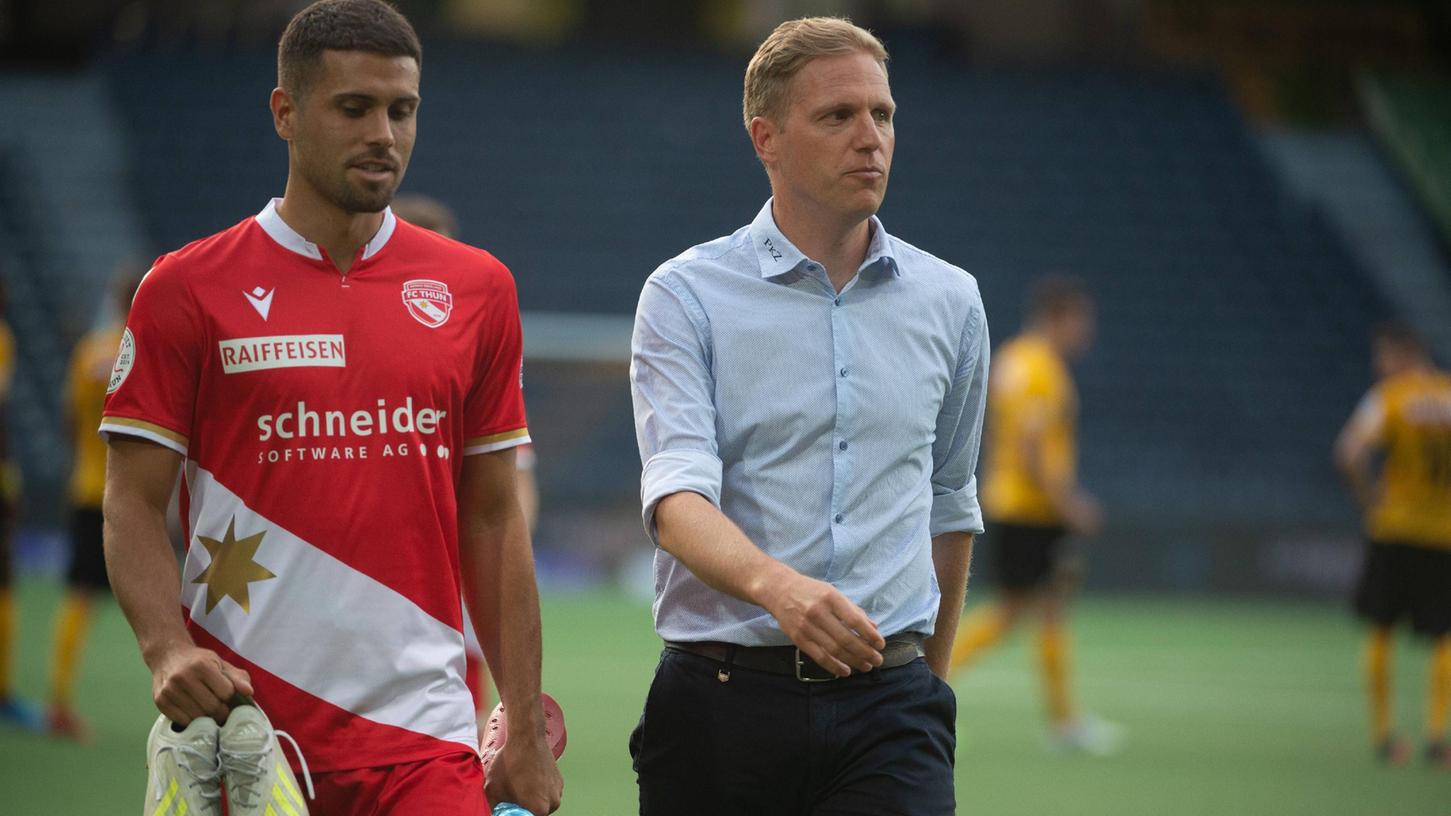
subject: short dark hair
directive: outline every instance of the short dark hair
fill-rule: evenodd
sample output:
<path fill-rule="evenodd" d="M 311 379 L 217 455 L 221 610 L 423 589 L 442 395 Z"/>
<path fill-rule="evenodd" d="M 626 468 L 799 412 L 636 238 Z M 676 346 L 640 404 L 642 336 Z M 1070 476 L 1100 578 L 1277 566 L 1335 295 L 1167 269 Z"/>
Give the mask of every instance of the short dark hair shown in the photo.
<path fill-rule="evenodd" d="M 1081 279 L 1067 274 L 1055 273 L 1041 277 L 1034 281 L 1029 290 L 1026 307 L 1031 318 L 1054 318 L 1073 309 L 1092 307 L 1092 298 L 1086 286 Z"/>
<path fill-rule="evenodd" d="M 383 0 L 318 0 L 296 14 L 285 29 L 278 44 L 278 83 L 292 97 L 300 96 L 311 81 L 325 50 L 362 51 L 389 57 L 411 57 L 421 66 L 422 46 L 412 25 L 393 5 Z"/>
<path fill-rule="evenodd" d="M 1388 343 L 1402 350 L 1418 355 L 1424 355 L 1429 354 L 1429 347 L 1419 332 L 1408 323 L 1400 320 L 1389 320 L 1380 323 L 1375 326 L 1372 333 L 1373 340 Z"/>

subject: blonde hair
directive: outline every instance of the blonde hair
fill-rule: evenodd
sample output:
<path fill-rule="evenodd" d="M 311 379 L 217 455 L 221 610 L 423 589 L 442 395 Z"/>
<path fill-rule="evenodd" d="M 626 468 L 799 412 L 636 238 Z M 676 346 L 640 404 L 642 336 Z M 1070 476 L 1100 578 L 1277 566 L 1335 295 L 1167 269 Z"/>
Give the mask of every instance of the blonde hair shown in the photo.
<path fill-rule="evenodd" d="M 862 53 L 870 55 L 885 67 L 888 57 L 886 49 L 876 36 L 845 18 L 833 17 L 808 17 L 782 23 L 763 41 L 750 61 L 745 74 L 743 101 L 744 126 L 749 130 L 752 119 L 759 116 L 781 123 L 787 104 L 787 95 L 791 81 L 807 62 L 820 57 Z"/>

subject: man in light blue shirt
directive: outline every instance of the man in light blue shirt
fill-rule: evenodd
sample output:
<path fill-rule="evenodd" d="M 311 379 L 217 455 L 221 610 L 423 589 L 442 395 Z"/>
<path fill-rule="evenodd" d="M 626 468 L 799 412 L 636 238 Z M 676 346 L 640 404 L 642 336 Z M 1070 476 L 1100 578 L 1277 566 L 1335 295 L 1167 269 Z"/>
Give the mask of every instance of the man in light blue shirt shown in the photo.
<path fill-rule="evenodd" d="M 893 104 L 880 41 L 843 19 L 811 18 L 784 23 L 761 45 L 746 72 L 745 123 L 774 193 L 751 224 L 731 235 L 693 248 L 657 268 L 642 291 L 635 322 L 631 372 L 646 528 L 657 545 L 655 627 L 667 645 L 631 748 L 640 782 L 642 814 L 899 812 L 952 814 L 955 699 L 943 680 L 964 592 L 973 535 L 982 530 L 974 477 L 985 397 L 989 347 L 984 311 L 975 281 L 968 273 L 889 235 L 875 216 L 884 196 L 894 145 Z"/>

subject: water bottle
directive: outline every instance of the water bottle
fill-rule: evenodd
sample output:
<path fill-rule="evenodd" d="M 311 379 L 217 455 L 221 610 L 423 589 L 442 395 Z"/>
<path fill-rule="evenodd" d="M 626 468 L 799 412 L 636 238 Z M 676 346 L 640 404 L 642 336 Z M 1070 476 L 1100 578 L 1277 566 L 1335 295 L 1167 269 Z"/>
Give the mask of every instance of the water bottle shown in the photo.
<path fill-rule="evenodd" d="M 531 812 L 519 805 L 507 802 L 500 802 L 494 806 L 491 812 L 493 816 L 534 816 Z"/>

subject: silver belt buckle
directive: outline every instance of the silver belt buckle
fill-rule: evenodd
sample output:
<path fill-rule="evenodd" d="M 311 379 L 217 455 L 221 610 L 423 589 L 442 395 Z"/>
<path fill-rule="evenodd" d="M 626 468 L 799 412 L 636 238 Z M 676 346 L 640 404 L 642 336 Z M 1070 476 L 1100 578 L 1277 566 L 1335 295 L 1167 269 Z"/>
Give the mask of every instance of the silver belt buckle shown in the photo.
<path fill-rule="evenodd" d="M 796 646 L 794 661 L 796 679 L 801 682 L 813 683 L 822 682 L 829 682 L 838 678 L 834 676 L 820 678 L 816 678 L 803 676 L 802 671 L 804 664 L 801 649 Z"/>

